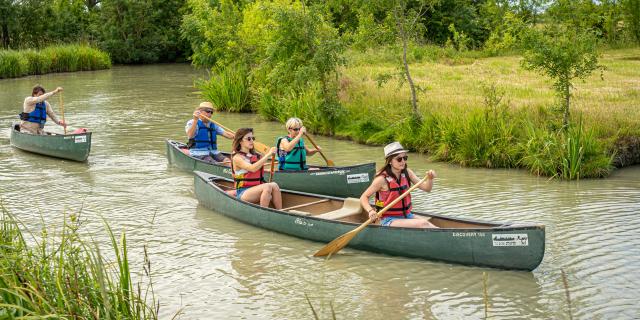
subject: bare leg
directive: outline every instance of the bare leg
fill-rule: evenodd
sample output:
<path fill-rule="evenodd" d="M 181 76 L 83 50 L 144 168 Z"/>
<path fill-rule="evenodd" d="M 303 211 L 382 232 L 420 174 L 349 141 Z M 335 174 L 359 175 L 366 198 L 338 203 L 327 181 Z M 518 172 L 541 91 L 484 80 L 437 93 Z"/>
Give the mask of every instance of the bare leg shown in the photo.
<path fill-rule="evenodd" d="M 276 209 L 282 209 L 282 198 L 281 191 L 279 187 L 276 182 L 270 182 L 272 183 L 267 183 L 271 185 L 272 185 L 272 192 L 271 190 L 272 201 Z"/>
<path fill-rule="evenodd" d="M 411 218 L 409 219 L 397 219 L 393 220 L 390 224 L 390 226 L 395 227 L 419 228 L 439 228 L 433 224 L 426 219 L 418 218 Z"/>
<path fill-rule="evenodd" d="M 268 207 L 269 203 L 271 200 L 271 193 L 270 191 L 271 187 L 267 184 L 260 184 L 262 185 L 255 186 L 250 188 L 243 193 L 241 197 L 241 200 L 253 203 L 259 203 L 261 206 Z"/>

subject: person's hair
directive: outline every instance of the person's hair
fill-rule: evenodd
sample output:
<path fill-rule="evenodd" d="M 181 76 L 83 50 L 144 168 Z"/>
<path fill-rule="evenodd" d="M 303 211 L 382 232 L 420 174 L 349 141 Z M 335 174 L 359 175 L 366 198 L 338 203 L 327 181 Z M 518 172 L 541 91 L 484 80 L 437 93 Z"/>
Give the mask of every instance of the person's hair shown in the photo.
<path fill-rule="evenodd" d="M 32 96 L 35 96 L 38 92 L 42 92 L 43 94 L 46 93 L 45 89 L 40 85 L 36 85 L 32 90 Z"/>
<path fill-rule="evenodd" d="M 302 120 L 296 117 L 292 117 L 287 120 L 285 125 L 287 130 L 288 129 L 291 128 L 296 125 L 301 127 L 303 125 Z"/>
<path fill-rule="evenodd" d="M 241 149 L 241 142 L 245 136 L 249 133 L 253 133 L 253 129 L 251 128 L 239 128 L 235 133 L 235 135 L 232 144 L 232 153 L 234 154 L 240 151 Z M 254 148 L 253 147 L 250 151 L 251 154 L 255 154 Z"/>
<path fill-rule="evenodd" d="M 395 155 L 391 155 L 385 159 L 385 165 L 376 173 L 376 177 L 380 175 L 384 172 L 389 176 L 396 178 L 400 178 L 401 177 L 396 177 L 393 172 L 391 166 L 391 162 L 395 157 L 399 155 L 400 154 L 393 154 Z M 409 177 L 408 170 L 408 165 L 405 161 L 405 166 L 401 173 L 404 173 L 409 182 L 411 185 L 411 181 Z"/>

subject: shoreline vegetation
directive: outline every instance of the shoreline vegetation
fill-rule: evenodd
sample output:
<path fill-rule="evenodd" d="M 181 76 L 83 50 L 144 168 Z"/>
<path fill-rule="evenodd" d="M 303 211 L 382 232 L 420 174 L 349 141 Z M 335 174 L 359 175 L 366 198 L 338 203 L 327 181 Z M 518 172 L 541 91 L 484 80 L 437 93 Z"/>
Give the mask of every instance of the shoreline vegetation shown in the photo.
<path fill-rule="evenodd" d="M 30 49 L 22 50 L 0 50 L 0 79 L 21 77 L 31 75 L 38 75 L 50 73 L 83 71 L 107 69 L 111 67 L 111 60 L 108 53 L 99 49 L 87 45 L 79 44 L 72 44 L 68 45 L 63 45 L 49 46 L 39 50 Z"/>
<path fill-rule="evenodd" d="M 39 234 L 28 230 L 21 230 L 21 223 L 0 204 L 0 319 L 52 318 L 57 319 L 157 319 L 159 306 L 154 294 L 150 274 L 151 265 L 145 252 L 144 274 L 140 276 L 148 283 L 134 282 L 129 265 L 126 237 L 123 233 L 119 240 L 105 222 L 111 244 L 111 248 L 115 261 L 107 261 L 104 254 L 93 240 L 85 241 L 81 235 L 79 217 L 73 214 L 66 217 L 60 231 L 44 227 Z"/>

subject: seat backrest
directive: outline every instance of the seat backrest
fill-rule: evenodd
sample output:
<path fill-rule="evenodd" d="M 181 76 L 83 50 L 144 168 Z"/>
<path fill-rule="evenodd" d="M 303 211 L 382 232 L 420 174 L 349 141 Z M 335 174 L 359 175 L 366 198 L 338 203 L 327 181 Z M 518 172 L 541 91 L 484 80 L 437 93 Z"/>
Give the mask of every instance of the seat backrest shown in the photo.
<path fill-rule="evenodd" d="M 361 214 L 362 210 L 361 204 L 359 199 L 355 198 L 344 198 L 343 206 L 339 209 L 328 212 L 322 214 L 317 216 L 317 217 L 325 219 L 336 220 L 342 219 L 347 217 Z"/>

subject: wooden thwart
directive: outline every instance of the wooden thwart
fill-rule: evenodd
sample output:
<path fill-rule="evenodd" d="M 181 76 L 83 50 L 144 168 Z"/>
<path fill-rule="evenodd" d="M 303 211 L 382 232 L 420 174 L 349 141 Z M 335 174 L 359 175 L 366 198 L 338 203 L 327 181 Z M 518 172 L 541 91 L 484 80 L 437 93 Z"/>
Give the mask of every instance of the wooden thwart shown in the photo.
<path fill-rule="evenodd" d="M 322 199 L 312 202 L 306 203 L 293 206 L 286 208 L 281 209 L 284 211 L 286 211 L 291 210 L 313 205 L 330 201 L 330 199 Z"/>

